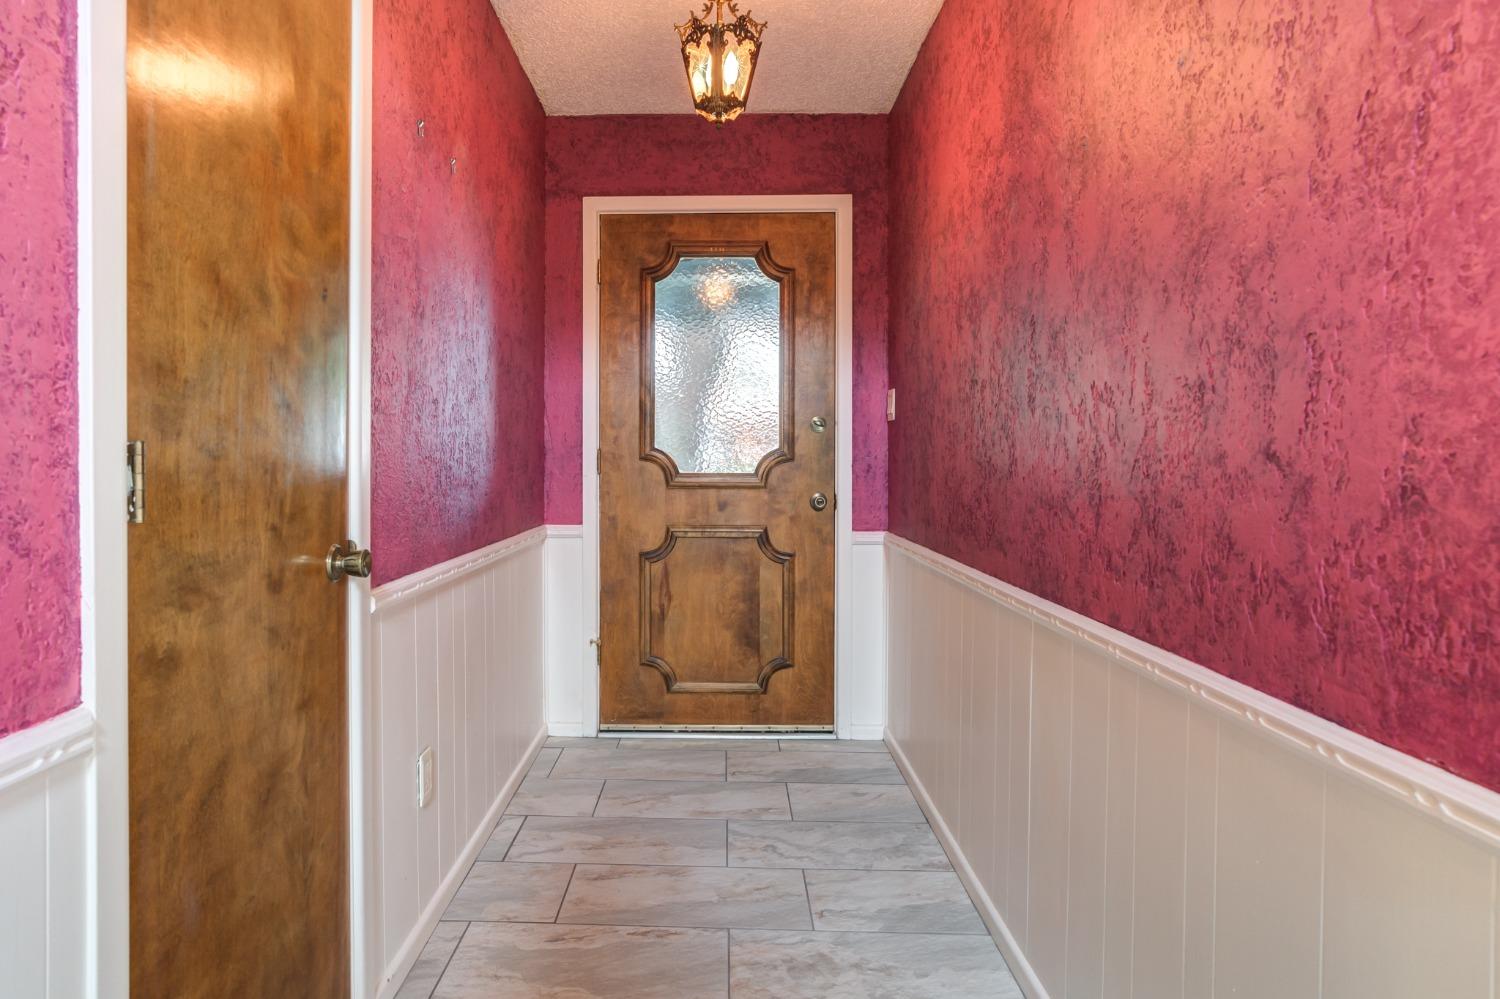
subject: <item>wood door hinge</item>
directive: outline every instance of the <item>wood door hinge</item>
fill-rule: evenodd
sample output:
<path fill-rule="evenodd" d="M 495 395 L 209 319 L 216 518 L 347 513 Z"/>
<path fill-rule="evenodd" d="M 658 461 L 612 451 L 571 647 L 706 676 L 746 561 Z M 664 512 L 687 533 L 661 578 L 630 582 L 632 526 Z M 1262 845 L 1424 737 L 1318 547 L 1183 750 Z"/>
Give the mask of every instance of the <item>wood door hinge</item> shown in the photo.
<path fill-rule="evenodd" d="M 589 643 L 594 649 L 596 661 L 596 667 L 602 668 L 602 641 L 598 638 L 592 638 Z"/>
<path fill-rule="evenodd" d="M 596 284 L 603 286 L 602 285 L 602 259 L 596 261 Z"/>
<path fill-rule="evenodd" d="M 145 516 L 146 488 L 145 443 L 140 440 L 127 441 L 126 449 L 128 482 L 127 493 L 127 521 L 132 524 L 140 524 L 144 522 Z"/>
<path fill-rule="evenodd" d="M 596 475 L 602 474 L 602 449 L 596 449 Z"/>

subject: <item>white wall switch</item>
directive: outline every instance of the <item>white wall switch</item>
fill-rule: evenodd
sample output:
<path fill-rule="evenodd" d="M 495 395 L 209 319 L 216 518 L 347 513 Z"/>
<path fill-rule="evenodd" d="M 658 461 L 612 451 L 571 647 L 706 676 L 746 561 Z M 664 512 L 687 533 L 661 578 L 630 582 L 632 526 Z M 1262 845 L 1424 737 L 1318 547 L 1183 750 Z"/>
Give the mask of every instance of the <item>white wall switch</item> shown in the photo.
<path fill-rule="evenodd" d="M 889 388 L 887 394 L 886 417 L 888 422 L 893 422 L 896 417 L 896 390 L 893 388 Z"/>
<path fill-rule="evenodd" d="M 419 808 L 424 808 L 433 800 L 435 789 L 435 758 L 431 746 L 423 749 L 418 758 L 417 765 L 417 804 Z"/>

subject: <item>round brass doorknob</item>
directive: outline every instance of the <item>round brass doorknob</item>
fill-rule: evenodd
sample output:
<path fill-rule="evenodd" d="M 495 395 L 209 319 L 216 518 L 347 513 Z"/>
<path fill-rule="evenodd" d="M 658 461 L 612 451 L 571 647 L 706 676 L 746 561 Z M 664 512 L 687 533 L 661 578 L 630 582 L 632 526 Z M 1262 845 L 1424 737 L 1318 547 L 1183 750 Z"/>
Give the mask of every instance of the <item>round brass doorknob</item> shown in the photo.
<path fill-rule="evenodd" d="M 369 578 L 372 570 L 372 554 L 369 550 L 359 548 L 354 541 L 346 541 L 342 545 L 336 544 L 331 547 L 325 559 L 325 567 L 328 578 L 332 581 L 337 581 L 347 576 L 362 578 Z"/>
<path fill-rule="evenodd" d="M 828 497 L 822 492 L 815 492 L 810 499 L 810 505 L 813 510 L 820 512 L 824 510 L 828 507 L 829 503 Z"/>

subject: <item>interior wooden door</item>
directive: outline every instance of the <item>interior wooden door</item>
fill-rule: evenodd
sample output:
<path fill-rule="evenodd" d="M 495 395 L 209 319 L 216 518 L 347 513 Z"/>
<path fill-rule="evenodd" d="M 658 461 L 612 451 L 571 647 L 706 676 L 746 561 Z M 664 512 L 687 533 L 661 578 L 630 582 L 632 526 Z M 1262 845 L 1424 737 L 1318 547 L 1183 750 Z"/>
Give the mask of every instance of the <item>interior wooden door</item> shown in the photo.
<path fill-rule="evenodd" d="M 345 527 L 348 298 L 350 12 L 347 4 L 270 0 L 241 4 L 196 0 L 128 0 L 129 277 L 128 434 L 146 443 L 146 518 L 129 532 L 129 740 L 132 993 L 141 997 L 336 996 L 348 994 L 346 719 L 343 586 L 329 582 L 322 560 Z"/>
<path fill-rule="evenodd" d="M 600 303 L 601 359 L 601 724 L 613 728 L 830 729 L 834 721 L 833 633 L 835 432 L 835 226 L 832 214 L 606 215 L 601 222 Z"/>

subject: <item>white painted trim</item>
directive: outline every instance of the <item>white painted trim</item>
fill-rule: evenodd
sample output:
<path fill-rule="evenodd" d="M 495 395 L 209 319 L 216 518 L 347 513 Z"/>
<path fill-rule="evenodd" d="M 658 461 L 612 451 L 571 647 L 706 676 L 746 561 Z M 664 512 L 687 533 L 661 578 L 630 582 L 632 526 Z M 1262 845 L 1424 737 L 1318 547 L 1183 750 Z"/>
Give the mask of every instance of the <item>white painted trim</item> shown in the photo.
<path fill-rule="evenodd" d="M 884 737 L 887 747 L 961 880 L 967 889 L 1014 977 L 1028 999 L 1049 999 L 1049 995 L 1013 934 L 1002 918 L 998 908 L 978 878 L 973 868 L 900 743 L 893 734 L 887 732 Z"/>
<path fill-rule="evenodd" d="M 581 539 L 584 535 L 583 525 L 555 525 L 549 524 L 544 526 L 547 539 Z"/>
<path fill-rule="evenodd" d="M 370 545 L 372 528 L 371 497 L 371 320 L 373 109 L 373 0 L 354 0 L 351 6 L 349 315 L 346 498 L 346 538 Z M 381 899 L 375 821 L 377 747 L 373 735 L 378 729 L 374 715 L 372 602 L 368 580 L 350 579 L 346 586 L 346 674 L 348 765 L 348 866 L 351 997 L 361 999 L 374 994 L 379 973 L 379 943 L 370 938 L 379 924 Z"/>
<path fill-rule="evenodd" d="M 853 379 L 852 332 L 853 301 L 853 194 L 808 195 L 647 197 L 587 197 L 582 199 L 583 375 L 583 443 L 581 456 L 583 499 L 585 630 L 588 637 L 599 634 L 599 484 L 593 456 L 599 446 L 599 289 L 596 281 L 600 217 L 607 214 L 767 213 L 833 213 L 836 220 L 836 372 L 835 447 L 836 457 L 835 566 L 835 728 L 840 738 L 851 738 L 849 697 L 857 670 L 850 654 L 855 623 L 851 597 L 853 477 L 852 469 Z M 580 662 L 585 712 L 580 735 L 596 735 L 599 728 L 599 683 L 593 662 Z"/>
<path fill-rule="evenodd" d="M 84 0 L 78 10 L 77 57 L 78 88 L 77 243 L 81 671 L 83 705 L 95 724 L 94 754 L 87 778 L 86 844 L 84 981 L 89 994 L 104 999 L 126 996 L 129 980 L 127 537 L 123 505 L 124 445 L 128 434 L 126 406 L 127 199 L 126 0 Z"/>
<path fill-rule="evenodd" d="M 458 859 L 446 874 L 434 897 L 423 911 L 416 925 L 403 943 L 378 993 L 379 999 L 389 999 L 398 992 L 425 945 L 499 821 L 506 807 L 523 780 L 548 737 L 544 726 L 535 736 L 520 764 L 511 774 L 478 828 L 469 839 Z"/>
<path fill-rule="evenodd" d="M 371 596 L 372 612 L 385 612 L 396 606 L 443 588 L 491 564 L 542 543 L 546 536 L 546 528 L 539 526 L 465 555 L 454 558 L 382 585 L 373 590 Z"/>
<path fill-rule="evenodd" d="M 63 714 L 0 739 L 0 792 L 34 778 L 68 761 L 87 754 L 94 749 L 96 727 L 92 713 L 86 708 L 79 706 Z"/>
<path fill-rule="evenodd" d="M 887 538 L 888 546 L 1061 634 L 1089 644 L 1146 677 L 1192 695 L 1201 706 L 1266 732 L 1287 749 L 1321 762 L 1493 848 L 1500 846 L 1500 794 L 1457 776 L 1222 675 L 1214 671 L 1023 590 L 891 533 Z"/>

